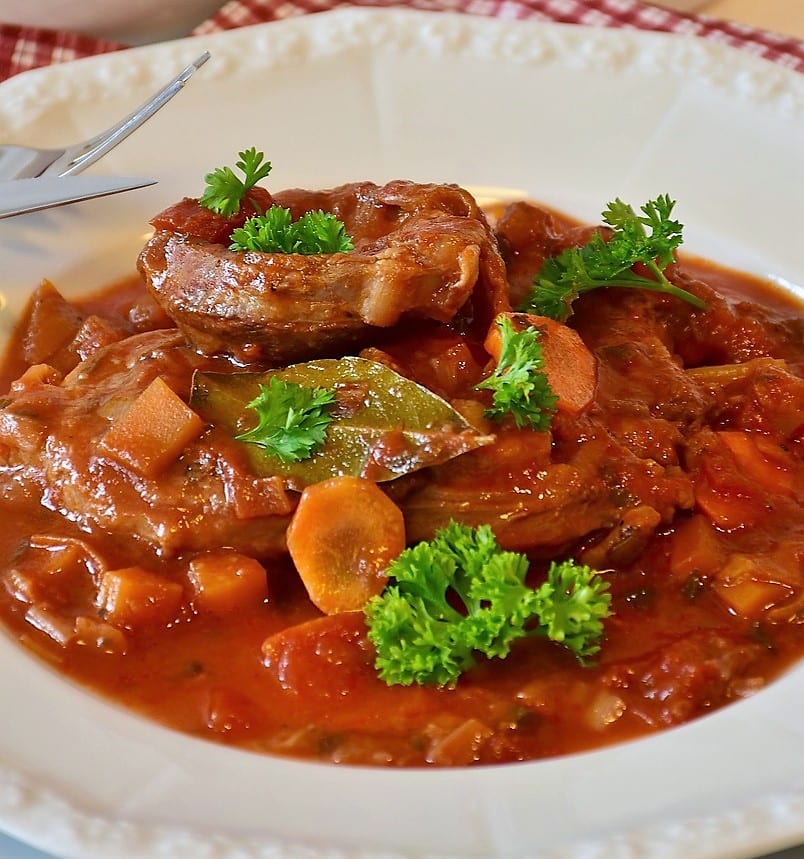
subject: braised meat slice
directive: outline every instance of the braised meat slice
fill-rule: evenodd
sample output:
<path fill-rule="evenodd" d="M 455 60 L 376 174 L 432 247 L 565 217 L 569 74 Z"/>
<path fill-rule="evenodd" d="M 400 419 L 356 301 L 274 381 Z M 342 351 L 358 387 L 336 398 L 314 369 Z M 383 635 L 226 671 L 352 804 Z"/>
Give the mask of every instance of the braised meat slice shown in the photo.
<path fill-rule="evenodd" d="M 276 365 L 339 353 L 369 344 L 380 328 L 388 328 L 404 318 L 425 318 L 447 323 L 460 314 L 480 328 L 508 306 L 504 266 L 488 224 L 471 195 L 456 186 L 426 185 L 397 181 L 381 187 L 364 181 L 321 192 L 294 190 L 274 195 L 274 201 L 291 209 L 294 217 L 313 209 L 327 210 L 342 219 L 355 244 L 353 253 L 309 256 L 232 251 L 219 241 L 193 232 L 199 220 L 186 200 L 182 209 L 156 218 L 157 231 L 140 256 L 139 267 L 152 294 L 197 350 L 207 355 L 224 354 L 243 362 L 266 362 Z"/>
<path fill-rule="evenodd" d="M 694 500 L 690 481 L 678 467 L 663 467 L 649 459 L 642 459 L 608 435 L 604 428 L 590 421 L 583 423 L 585 439 L 565 461 L 556 461 L 555 454 L 535 458 L 524 444 L 517 458 L 502 445 L 472 452 L 431 470 L 430 480 L 418 484 L 415 476 L 401 479 L 391 489 L 404 512 L 409 542 L 431 539 L 436 531 L 454 520 L 476 527 L 481 524 L 490 524 L 500 544 L 507 549 L 530 552 L 575 549 L 583 540 L 595 540 L 610 534 L 600 561 L 611 564 L 610 551 L 622 551 L 620 544 L 624 526 L 630 533 L 635 523 L 646 540 L 661 522 L 668 523 L 678 509 L 690 509 Z M 632 521 L 635 510 L 641 511 L 638 523 Z M 539 440 L 534 438 L 531 450 L 539 447 Z M 529 431 L 517 431 L 523 441 Z"/>
<path fill-rule="evenodd" d="M 180 396 L 189 393 L 192 374 L 202 360 L 186 346 L 180 333 L 174 330 L 138 334 L 99 350 L 62 379 L 57 371 L 28 372 L 14 386 L 0 414 L 0 487 L 6 499 L 39 491 L 42 505 L 77 523 L 85 533 L 99 530 L 150 548 L 157 556 L 170 557 L 184 552 L 227 546 L 256 555 L 277 554 L 285 550 L 284 535 L 292 505 L 281 485 L 251 475 L 236 446 L 225 433 L 209 428 L 186 446 L 181 455 L 155 478 L 136 472 L 109 453 L 103 439 L 117 420 L 157 377 Z"/>

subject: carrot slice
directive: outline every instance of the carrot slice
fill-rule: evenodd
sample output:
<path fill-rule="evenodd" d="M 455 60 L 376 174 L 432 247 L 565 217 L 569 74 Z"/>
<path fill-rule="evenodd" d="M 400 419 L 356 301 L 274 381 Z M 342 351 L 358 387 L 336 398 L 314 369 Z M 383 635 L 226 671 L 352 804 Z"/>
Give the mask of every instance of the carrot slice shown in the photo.
<path fill-rule="evenodd" d="M 517 332 L 532 326 L 539 330 L 544 360 L 544 369 L 553 392 L 558 398 L 556 409 L 571 415 L 577 415 L 589 407 L 593 400 L 597 384 L 597 363 L 595 357 L 588 349 L 577 332 L 570 327 L 548 317 L 524 313 L 505 313 Z M 490 327 L 483 347 L 495 360 L 499 360 L 501 341 L 499 328 L 495 321 Z"/>
<path fill-rule="evenodd" d="M 386 568 L 405 549 L 405 527 L 402 512 L 373 482 L 358 477 L 342 476 L 323 481 L 305 488 L 287 531 L 287 544 L 292 559 L 313 603 L 326 614 L 360 610 L 369 598 L 381 592 L 387 581 Z"/>

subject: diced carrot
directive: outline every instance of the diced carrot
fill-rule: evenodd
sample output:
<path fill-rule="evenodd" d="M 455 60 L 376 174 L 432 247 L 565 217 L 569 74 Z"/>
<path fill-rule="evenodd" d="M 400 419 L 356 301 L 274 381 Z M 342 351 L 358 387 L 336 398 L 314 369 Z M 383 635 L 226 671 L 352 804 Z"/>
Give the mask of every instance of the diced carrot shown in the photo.
<path fill-rule="evenodd" d="M 194 604 L 199 610 L 217 613 L 225 613 L 261 603 L 267 595 L 267 580 L 265 568 L 256 560 L 240 553 L 228 551 L 216 551 L 199 555 L 190 562 L 188 575 L 194 592 Z"/>
<path fill-rule="evenodd" d="M 595 356 L 591 353 L 575 330 L 551 318 L 525 313 L 501 313 L 510 319 L 515 330 L 520 331 L 532 326 L 540 331 L 545 370 L 552 392 L 558 397 L 556 409 L 571 415 L 576 415 L 588 408 L 594 399 L 597 383 L 597 364 Z M 495 319 L 490 327 L 483 346 L 495 360 L 499 360 L 501 343 L 500 331 Z"/>
<path fill-rule="evenodd" d="M 183 589 L 180 584 L 136 566 L 106 571 L 101 575 L 98 593 L 97 604 L 103 618 L 114 626 L 135 628 L 168 623 L 177 615 L 183 599 Z"/>
<path fill-rule="evenodd" d="M 761 620 L 765 613 L 785 602 L 794 594 L 794 589 L 789 583 L 778 580 L 774 573 L 774 566 L 765 564 L 750 556 L 734 554 L 713 581 L 713 588 L 722 601 L 736 614 L 751 621 Z"/>
<path fill-rule="evenodd" d="M 670 559 L 670 569 L 674 576 L 685 579 L 692 574 L 712 575 L 721 567 L 724 558 L 723 551 L 713 527 L 705 517 L 696 514 L 678 526 L 673 537 Z"/>
<path fill-rule="evenodd" d="M 308 487 L 304 491 L 287 531 L 287 544 L 292 559 L 313 603 L 327 615 L 361 609 L 369 598 L 381 592 L 387 581 L 386 567 L 405 549 L 405 527 L 402 512 L 375 484 L 362 478 L 343 476 L 329 479 Z"/>
<path fill-rule="evenodd" d="M 765 511 L 760 501 L 746 493 L 723 487 L 716 487 L 708 483 L 704 483 L 695 486 L 695 499 L 697 507 L 704 512 L 714 524 L 726 530 L 733 530 L 739 528 L 752 526 L 761 519 Z"/>
<path fill-rule="evenodd" d="M 127 335 L 126 329 L 122 324 L 98 315 L 90 315 L 83 322 L 70 345 L 70 349 L 75 355 L 76 362 L 86 360 L 104 347 L 121 340 Z"/>
<path fill-rule="evenodd" d="M 178 458 L 188 443 L 200 435 L 205 426 L 203 420 L 158 376 L 134 401 L 125 412 L 113 421 L 100 443 L 106 451 L 141 475 L 148 477 L 156 477 Z"/>
<path fill-rule="evenodd" d="M 721 431 L 716 434 L 727 445 L 742 473 L 767 491 L 789 495 L 792 494 L 794 484 L 793 475 L 789 462 L 781 449 L 774 446 L 768 437 L 740 431 Z"/>

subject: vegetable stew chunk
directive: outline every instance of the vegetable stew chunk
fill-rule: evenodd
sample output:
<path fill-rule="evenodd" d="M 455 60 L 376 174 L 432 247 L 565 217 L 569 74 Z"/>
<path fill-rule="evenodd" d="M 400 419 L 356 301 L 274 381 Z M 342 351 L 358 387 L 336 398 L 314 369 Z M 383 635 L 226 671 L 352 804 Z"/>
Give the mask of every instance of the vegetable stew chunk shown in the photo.
<path fill-rule="evenodd" d="M 386 569 L 405 548 L 405 526 L 401 510 L 372 482 L 359 477 L 339 476 L 313 484 L 305 489 L 287 531 L 288 550 L 312 602 L 326 614 L 361 610 L 370 597 L 380 594 L 388 579 Z"/>
<path fill-rule="evenodd" d="M 258 561 L 242 554 L 222 550 L 203 553 L 194 558 L 189 565 L 188 576 L 194 592 L 194 603 L 197 610 L 217 613 L 224 613 L 259 604 L 266 598 L 268 592 L 266 571 Z"/>
<path fill-rule="evenodd" d="M 183 598 L 183 590 L 180 584 L 162 578 L 139 567 L 131 567 L 123 569 L 107 570 L 101 575 L 98 597 L 98 604 L 104 618 L 116 626 L 137 628 L 145 625 L 164 624 L 177 615 Z"/>
<path fill-rule="evenodd" d="M 101 440 L 103 448 L 138 473 L 147 477 L 157 477 L 180 456 L 185 446 L 202 433 L 204 426 L 202 421 L 160 377 L 156 377 L 134 401 L 122 415 L 116 418 Z"/>

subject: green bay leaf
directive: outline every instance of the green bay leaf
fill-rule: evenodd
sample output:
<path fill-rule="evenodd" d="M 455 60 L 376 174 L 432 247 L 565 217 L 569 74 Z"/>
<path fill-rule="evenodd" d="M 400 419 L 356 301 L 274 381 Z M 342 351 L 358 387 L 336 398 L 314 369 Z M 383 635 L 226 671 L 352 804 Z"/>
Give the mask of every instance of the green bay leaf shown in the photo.
<path fill-rule="evenodd" d="M 424 387 L 398 374 L 383 364 L 357 357 L 312 361 L 262 373 L 215 374 L 198 372 L 194 375 L 190 404 L 207 422 L 227 429 L 233 437 L 253 427 L 257 416 L 246 406 L 259 394 L 260 386 L 273 376 L 311 388 L 329 388 L 335 390 L 337 403 L 324 445 L 308 459 L 296 462 L 283 462 L 257 445 L 244 443 L 251 467 L 260 476 L 282 476 L 290 489 L 298 490 L 331 477 L 345 475 L 359 476 L 379 482 L 388 481 L 425 467 L 435 465 L 492 442 L 494 437 L 480 432 L 443 399 Z"/>

